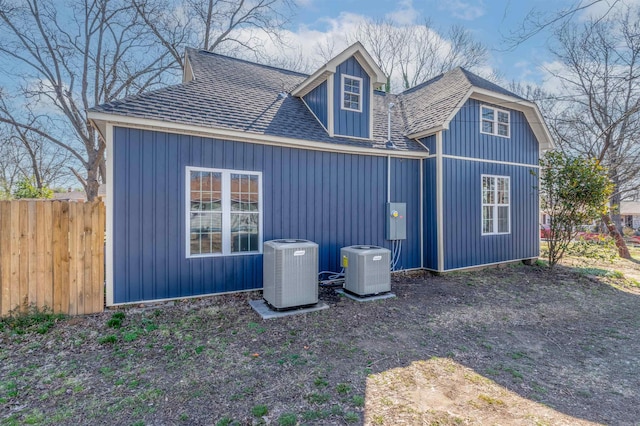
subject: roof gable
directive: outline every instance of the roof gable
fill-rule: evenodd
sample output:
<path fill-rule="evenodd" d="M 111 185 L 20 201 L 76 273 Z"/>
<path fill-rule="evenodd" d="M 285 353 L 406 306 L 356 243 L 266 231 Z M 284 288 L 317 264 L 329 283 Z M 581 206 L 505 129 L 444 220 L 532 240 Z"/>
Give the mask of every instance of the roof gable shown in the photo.
<path fill-rule="evenodd" d="M 407 137 L 416 139 L 426 137 L 439 131 L 448 129 L 449 124 L 459 110 L 469 98 L 500 105 L 506 108 L 523 112 L 540 144 L 540 150 L 552 149 L 554 146 L 552 138 L 537 105 L 465 69 L 458 67 L 404 92 L 400 96 L 407 122 L 406 129 Z"/>
<path fill-rule="evenodd" d="M 329 75 L 336 73 L 336 68 L 348 59 L 353 56 L 363 68 L 370 77 L 374 87 L 378 87 L 386 83 L 386 76 L 364 47 L 360 42 L 356 42 L 339 54 L 330 60 L 302 82 L 291 93 L 293 96 L 302 97 L 311 91 L 327 79 Z"/>

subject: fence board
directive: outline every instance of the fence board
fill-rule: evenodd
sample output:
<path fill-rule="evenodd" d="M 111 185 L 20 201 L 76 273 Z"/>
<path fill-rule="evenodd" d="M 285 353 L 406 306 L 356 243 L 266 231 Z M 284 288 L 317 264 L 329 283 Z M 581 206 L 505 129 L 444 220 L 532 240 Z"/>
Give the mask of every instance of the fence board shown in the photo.
<path fill-rule="evenodd" d="M 57 312 L 72 314 L 85 314 L 102 311 L 104 306 L 104 240 L 105 210 L 102 202 L 82 203 L 61 201 L 20 200 L 16 201 L 0 201 L 0 316 L 6 315 L 12 310 L 33 305 L 39 308 L 48 307 Z"/>
<path fill-rule="evenodd" d="M 28 285 L 28 300 L 34 303 L 38 303 L 37 291 L 38 285 L 37 275 L 38 253 L 36 242 L 36 221 L 36 203 L 29 203 L 27 206 L 27 221 L 29 225 L 27 230 L 28 232 L 29 259 L 28 261 L 29 265 L 27 287 Z"/>
<path fill-rule="evenodd" d="M 84 298 L 86 306 L 91 307 L 93 299 L 93 286 L 90 285 L 92 278 L 92 266 L 91 262 L 92 256 L 91 233 L 92 220 L 91 215 L 91 209 L 89 205 L 85 205 L 84 208 L 84 266 L 83 264 L 84 272 L 84 284 L 85 282 L 84 290 L 85 296 Z"/>
<path fill-rule="evenodd" d="M 9 312 L 11 300 L 10 285 L 9 285 L 11 278 L 11 262 L 12 258 L 10 250 L 10 220 L 0 220 L 0 305 L 0 315 L 5 315 Z M 10 203 L 0 201 L 0 218 L 10 218 Z"/>
<path fill-rule="evenodd" d="M 35 203 L 36 209 L 36 217 L 35 221 L 36 225 L 35 236 L 35 244 L 37 248 L 36 253 L 36 295 L 36 303 L 40 305 L 45 305 L 45 270 L 46 266 L 45 231 L 48 229 L 45 225 L 44 217 L 45 215 L 45 203 Z M 2 255 L 0 255 L 1 260 Z"/>
<path fill-rule="evenodd" d="M 53 307 L 53 245 L 52 241 L 53 211 L 53 202 L 44 202 L 44 217 L 43 221 L 45 225 L 43 235 L 44 233 L 44 266 L 45 264 L 44 273 L 44 279 L 43 283 L 44 289 L 44 300 L 42 306 Z"/>
<path fill-rule="evenodd" d="M 13 284 L 10 290 L 11 299 L 10 302 L 10 310 L 20 306 L 22 301 L 20 299 L 20 279 L 19 274 L 20 262 L 20 258 L 19 235 L 20 231 L 19 210 L 19 203 L 10 204 L 10 216 L 14 225 L 10 227 L 10 241 L 11 263 L 11 271 L 10 284 Z"/>
<path fill-rule="evenodd" d="M 70 272 L 69 281 L 69 314 L 73 315 L 77 315 L 78 311 L 77 288 L 77 273 L 76 273 L 78 265 L 78 242 L 79 238 L 77 226 L 77 211 L 78 203 L 69 203 L 69 268 Z"/>

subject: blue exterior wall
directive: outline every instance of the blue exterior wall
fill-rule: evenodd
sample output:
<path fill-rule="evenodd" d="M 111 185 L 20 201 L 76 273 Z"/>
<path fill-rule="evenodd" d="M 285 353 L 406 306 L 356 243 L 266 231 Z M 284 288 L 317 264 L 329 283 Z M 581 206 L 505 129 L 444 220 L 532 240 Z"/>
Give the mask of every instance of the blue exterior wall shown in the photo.
<path fill-rule="evenodd" d="M 436 135 L 431 135 L 420 140 L 421 143 L 428 149 L 430 154 L 436 154 L 436 150 L 437 146 L 436 141 Z"/>
<path fill-rule="evenodd" d="M 438 266 L 437 235 L 438 231 L 437 226 L 437 187 L 436 183 L 437 165 L 436 158 L 423 159 L 423 187 L 424 193 L 423 204 L 424 224 L 423 231 L 424 235 L 423 242 L 423 266 L 428 269 L 437 270 Z"/>
<path fill-rule="evenodd" d="M 355 58 L 351 57 L 337 67 L 334 76 L 334 134 L 340 135 L 369 138 L 370 122 L 370 79 L 368 75 Z M 341 86 L 342 74 L 363 78 L 362 91 L 362 112 L 347 111 L 342 109 Z"/>
<path fill-rule="evenodd" d="M 327 82 L 325 81 L 306 95 L 303 98 L 305 102 L 318 119 L 326 129 L 328 120 L 328 105 Z"/>
<path fill-rule="evenodd" d="M 538 164 L 539 154 L 539 148 L 537 140 L 523 113 L 513 110 L 509 110 L 511 122 L 510 138 L 488 135 L 480 133 L 480 105 L 492 106 L 504 110 L 508 109 L 501 106 L 481 102 L 470 98 L 451 121 L 448 130 L 443 132 L 443 154 L 528 164 Z"/>
<path fill-rule="evenodd" d="M 512 260 L 537 257 L 539 253 L 538 207 L 537 177 L 530 172 L 538 170 L 527 167 L 443 158 L 444 236 L 445 270 Z M 511 234 L 481 236 L 481 174 L 509 176 L 511 180 Z"/>
<path fill-rule="evenodd" d="M 332 153 L 229 141 L 144 130 L 115 127 L 113 157 L 115 173 L 113 177 L 114 193 L 113 202 L 114 303 L 122 303 L 262 288 L 262 255 L 191 258 L 185 257 L 185 167 L 190 166 L 259 171 L 263 172 L 263 235 L 265 241 L 280 238 L 303 238 L 319 243 L 321 270 L 340 271 L 339 252 L 341 247 L 356 244 L 372 244 L 390 248 L 390 242 L 384 239 L 387 157 Z M 404 268 L 420 267 L 419 214 L 419 160 L 393 158 L 391 164 L 391 202 L 407 202 L 407 236 L 399 265 Z"/>

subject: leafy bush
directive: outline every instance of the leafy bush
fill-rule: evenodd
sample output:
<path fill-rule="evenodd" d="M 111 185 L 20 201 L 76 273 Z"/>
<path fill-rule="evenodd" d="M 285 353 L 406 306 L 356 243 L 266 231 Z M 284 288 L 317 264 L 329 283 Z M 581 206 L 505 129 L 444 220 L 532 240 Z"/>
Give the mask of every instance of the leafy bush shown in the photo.
<path fill-rule="evenodd" d="M 9 330 L 17 334 L 25 334 L 29 332 L 35 332 L 41 334 L 47 333 L 57 322 L 66 318 L 66 315 L 53 313 L 51 309 L 47 307 L 39 308 L 32 304 L 26 307 L 18 308 L 10 312 L 9 316 L 0 319 L 0 331 Z"/>
<path fill-rule="evenodd" d="M 601 235 L 595 240 L 587 240 L 580 238 L 569 244 L 566 250 L 566 254 L 574 256 L 589 259 L 612 262 L 618 257 L 618 251 L 614 239 L 608 236 Z"/>

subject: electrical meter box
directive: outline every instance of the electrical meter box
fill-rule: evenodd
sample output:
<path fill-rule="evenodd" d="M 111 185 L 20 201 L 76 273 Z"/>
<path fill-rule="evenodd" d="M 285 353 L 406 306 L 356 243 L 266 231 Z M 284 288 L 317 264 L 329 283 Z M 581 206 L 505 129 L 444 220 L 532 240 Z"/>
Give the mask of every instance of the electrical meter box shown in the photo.
<path fill-rule="evenodd" d="M 402 240 L 406 239 L 406 203 L 386 203 L 386 240 Z"/>

